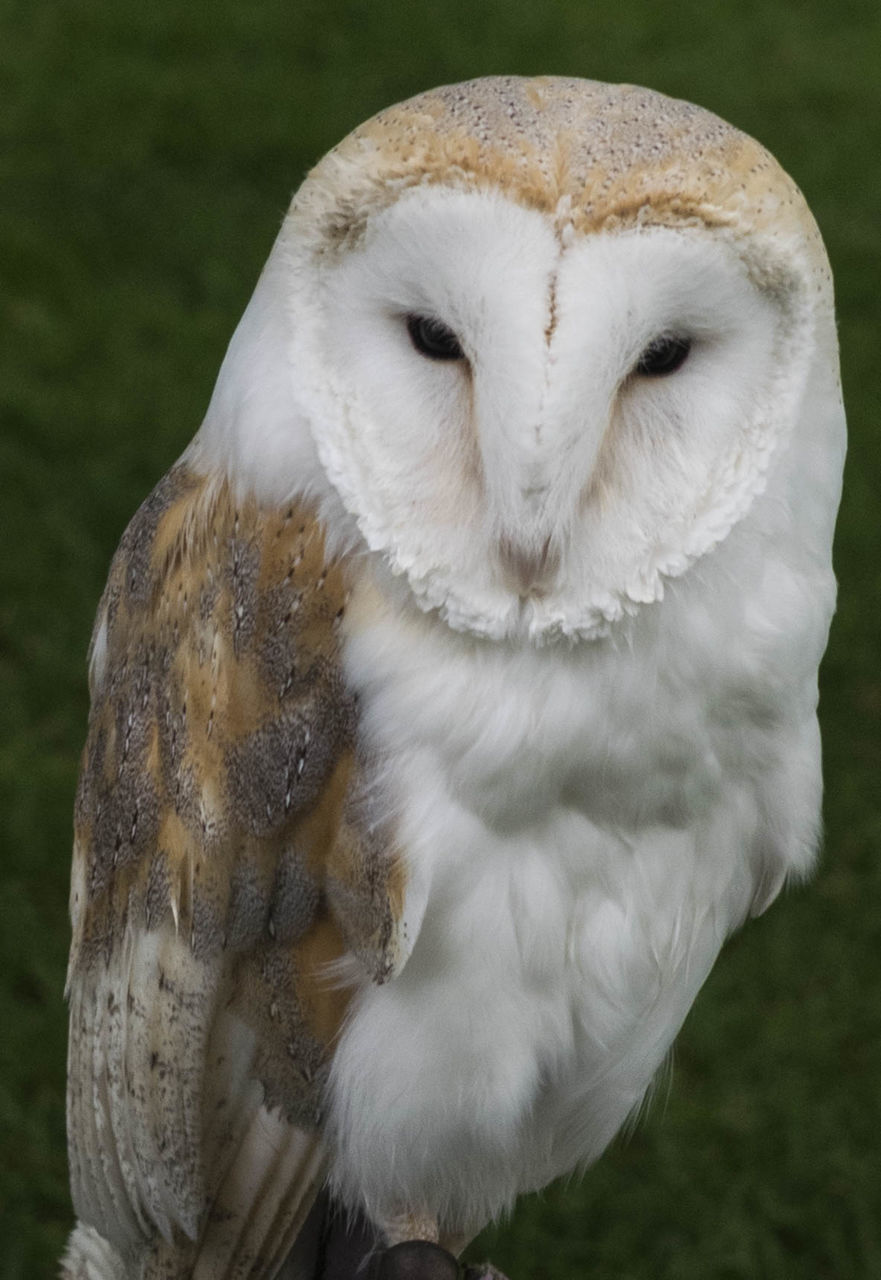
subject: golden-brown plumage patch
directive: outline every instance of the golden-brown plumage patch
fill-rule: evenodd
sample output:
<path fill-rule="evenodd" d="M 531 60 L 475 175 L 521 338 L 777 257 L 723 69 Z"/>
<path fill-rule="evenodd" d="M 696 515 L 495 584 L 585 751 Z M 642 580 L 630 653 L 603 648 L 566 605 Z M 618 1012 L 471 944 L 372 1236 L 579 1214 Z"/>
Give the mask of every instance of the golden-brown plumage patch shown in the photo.
<path fill-rule="evenodd" d="M 106 629 L 76 804 L 75 835 L 85 894 L 75 905 L 75 954 L 80 964 L 108 954 L 129 921 L 153 928 L 169 910 L 188 932 L 195 954 L 247 949 L 262 941 L 295 944 L 327 909 L 327 896 L 352 888 L 362 837 L 352 830 L 352 804 L 356 790 L 355 707 L 342 685 L 337 635 L 345 598 L 342 566 L 325 564 L 321 530 L 308 510 L 262 513 L 251 500 L 236 506 L 225 483 L 200 479 L 178 467 L 161 482 L 130 524 L 114 559 L 97 626 Z M 361 952 L 389 928 L 376 902 L 366 931 L 362 920 L 353 926 Z"/>
<path fill-rule="evenodd" d="M 258 1088 L 259 1102 L 305 1132 L 319 1124 L 324 1077 L 350 994 L 336 971 L 343 956 L 357 955 L 367 976 L 382 982 L 394 962 L 392 940 L 403 897 L 402 869 L 366 822 L 356 738 L 356 707 L 341 674 L 338 633 L 346 598 L 343 564 L 326 560 L 321 528 L 307 507 L 265 512 L 252 500 L 236 503 L 226 482 L 177 467 L 163 479 L 128 526 L 112 565 L 93 641 L 92 708 L 76 803 L 72 889 L 70 1134 L 75 1200 L 99 1206 L 107 1183 L 133 1206 L 108 1215 L 107 1222 L 136 1219 L 149 1240 L 149 1222 L 198 1233 L 219 1202 L 247 1119 L 230 1091 Z M 246 1081 L 230 1078 L 219 1021 L 231 1017 L 253 1038 Z"/>

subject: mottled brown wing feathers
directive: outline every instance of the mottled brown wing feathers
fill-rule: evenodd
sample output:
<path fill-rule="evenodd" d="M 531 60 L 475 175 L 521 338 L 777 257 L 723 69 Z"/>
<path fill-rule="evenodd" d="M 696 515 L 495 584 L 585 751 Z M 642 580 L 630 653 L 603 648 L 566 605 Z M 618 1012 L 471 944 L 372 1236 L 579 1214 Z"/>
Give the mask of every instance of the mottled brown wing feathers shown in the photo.
<path fill-rule="evenodd" d="M 167 1256 L 185 1258 L 178 1236 L 194 1241 L 179 1274 L 189 1274 L 206 1246 L 230 1253 L 225 1274 L 247 1275 L 286 1245 L 322 1175 L 320 1120 L 322 1083 L 350 993 L 328 974 L 354 953 L 372 978 L 382 981 L 394 963 L 391 943 L 402 900 L 401 870 L 363 820 L 355 706 L 341 675 L 338 634 L 345 603 L 344 565 L 326 560 L 321 528 L 305 506 L 270 513 L 234 499 L 227 483 L 177 467 L 160 483 L 128 527 L 112 565 L 93 640 L 91 717 L 76 802 L 72 910 L 69 1125 L 76 1210 L 147 1274 L 169 1274 Z M 268 1116 L 282 1128 L 267 1147 Z"/>

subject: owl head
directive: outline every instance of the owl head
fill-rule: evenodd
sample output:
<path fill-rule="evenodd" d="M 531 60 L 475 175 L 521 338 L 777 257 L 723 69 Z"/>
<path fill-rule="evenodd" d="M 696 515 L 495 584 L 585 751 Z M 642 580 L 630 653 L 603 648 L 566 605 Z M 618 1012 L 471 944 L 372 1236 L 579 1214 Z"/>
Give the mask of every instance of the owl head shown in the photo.
<path fill-rule="evenodd" d="M 830 272 L 818 230 L 797 187 L 762 146 L 708 112 L 644 89 L 570 79 L 486 78 L 424 93 L 367 121 L 320 161 L 297 192 L 252 302 L 233 339 L 193 455 L 272 504 L 305 493 L 319 503 L 332 543 L 362 547 L 404 602 L 471 636 L 537 642 L 594 639 L 662 598 L 670 585 L 737 535 L 807 554 L 827 548 L 837 498 L 843 435 Z"/>

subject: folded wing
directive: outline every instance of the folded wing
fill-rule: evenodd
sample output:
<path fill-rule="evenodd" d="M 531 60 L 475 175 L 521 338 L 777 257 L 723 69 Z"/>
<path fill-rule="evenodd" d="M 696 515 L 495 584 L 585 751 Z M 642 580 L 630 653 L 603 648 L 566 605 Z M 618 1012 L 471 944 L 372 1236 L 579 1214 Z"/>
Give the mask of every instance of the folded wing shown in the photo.
<path fill-rule="evenodd" d="M 326 560 L 321 528 L 304 505 L 267 513 L 250 500 L 237 502 L 226 483 L 177 467 L 161 482 L 127 529 L 114 561 L 96 624 L 92 656 L 92 709 L 77 798 L 71 897 L 73 936 L 68 984 L 71 1013 L 68 1112 L 72 1189 L 80 1226 L 69 1249 L 68 1275 L 93 1275 L 80 1255 L 110 1246 L 128 1275 L 273 1276 L 287 1256 L 324 1178 L 326 1159 L 321 1132 L 322 1096 L 329 1060 L 353 988 L 340 985 L 340 971 L 382 982 L 398 961 L 398 930 L 404 890 L 401 866 L 369 817 L 357 751 L 357 709 L 341 674 L 338 632 L 345 605 L 344 565 Z"/>

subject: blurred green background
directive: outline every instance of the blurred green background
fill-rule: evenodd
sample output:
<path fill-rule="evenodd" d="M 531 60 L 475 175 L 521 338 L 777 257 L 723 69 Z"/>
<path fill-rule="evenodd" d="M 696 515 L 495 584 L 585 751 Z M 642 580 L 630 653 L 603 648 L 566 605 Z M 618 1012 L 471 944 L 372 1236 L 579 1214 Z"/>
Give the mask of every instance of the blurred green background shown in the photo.
<path fill-rule="evenodd" d="M 61 995 L 68 934 L 66 903 L 73 787 L 87 710 L 84 652 L 110 556 L 129 515 L 197 428 L 225 347 L 266 256 L 289 198 L 308 166 L 359 121 L 390 102 L 432 85 L 487 73 L 558 73 L 641 83 L 702 103 L 760 138 L 800 182 L 823 228 L 837 279 L 844 380 L 853 436 L 837 548 L 841 604 L 823 674 L 827 839 L 820 875 L 743 932 L 726 950 L 678 1042 L 672 1081 L 630 1137 L 621 1138 L 589 1176 L 527 1201 L 477 1244 L 516 1280 L 850 1279 L 881 1276 L 881 860 L 878 610 L 879 597 L 878 240 L 881 227 L 881 16 L 876 0 L 656 4 L 521 0 L 417 5 L 398 0 L 111 3 L 107 0 L 2 0 L 0 7 L 0 477 L 3 524 L 0 600 L 0 1133 L 0 1278 L 48 1276 L 71 1224 L 65 1164 L 63 1102 L 66 1017 Z"/>

